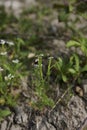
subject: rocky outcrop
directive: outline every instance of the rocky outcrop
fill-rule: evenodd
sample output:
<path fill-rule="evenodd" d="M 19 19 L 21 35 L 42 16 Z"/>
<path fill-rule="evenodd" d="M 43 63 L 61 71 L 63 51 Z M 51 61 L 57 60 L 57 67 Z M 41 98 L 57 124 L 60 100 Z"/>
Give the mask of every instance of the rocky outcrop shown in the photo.
<path fill-rule="evenodd" d="M 73 96 L 70 101 L 69 101 L 67 105 L 59 104 L 51 111 L 48 111 L 44 114 L 39 113 L 41 112 L 35 111 L 28 106 L 23 104 L 19 106 L 17 106 L 14 110 L 14 114 L 13 114 L 6 119 L 1 123 L 0 130 L 85 130 L 82 128 L 85 128 L 87 124 L 87 115 L 86 104 L 87 102 L 84 102 L 81 98 L 77 96 Z"/>

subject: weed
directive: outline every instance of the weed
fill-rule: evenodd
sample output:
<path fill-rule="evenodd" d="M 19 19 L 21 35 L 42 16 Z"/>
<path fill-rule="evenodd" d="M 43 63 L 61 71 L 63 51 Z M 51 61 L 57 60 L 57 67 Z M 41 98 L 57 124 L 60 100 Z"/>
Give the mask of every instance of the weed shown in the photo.
<path fill-rule="evenodd" d="M 74 74 L 75 77 L 79 77 L 82 76 L 86 71 L 87 73 L 87 39 L 85 38 L 80 38 L 80 39 L 76 41 L 74 40 L 70 40 L 67 44 L 66 46 L 69 48 L 73 46 L 76 48 L 79 48 L 82 52 L 82 56 L 81 56 L 76 53 L 77 54 L 74 53 L 72 54 L 71 59 L 73 61 L 73 65 L 71 69 L 69 69 L 69 72 L 71 72 L 73 76 Z"/>
<path fill-rule="evenodd" d="M 47 99 L 49 99 L 46 94 L 49 88 L 49 83 L 48 85 L 50 78 L 51 73 L 52 75 L 52 68 L 55 68 L 56 70 L 56 80 L 59 81 L 61 80 L 66 83 L 70 86 L 69 84 L 71 84 L 71 80 L 74 81 L 78 81 L 76 82 L 81 83 L 81 81 L 82 77 L 87 70 L 87 62 L 83 63 L 83 59 L 81 59 L 81 56 L 75 52 L 67 59 L 69 60 L 65 59 L 64 59 L 60 57 L 56 60 L 55 61 L 55 62 L 52 66 L 51 62 L 52 64 L 52 59 L 50 58 L 48 63 L 47 72 L 45 72 L 46 74 L 44 78 L 43 68 L 42 59 L 41 55 L 38 59 L 38 63 L 35 68 L 33 73 L 35 74 L 35 78 L 33 83 L 35 87 L 35 91 L 37 96 L 38 96 L 38 102 L 37 100 L 36 104 L 38 103 L 40 106 L 37 107 L 41 107 L 41 105 L 42 103 L 42 106 L 51 105 L 50 103 L 49 105 L 49 100 Z M 66 46 L 69 47 L 73 47 L 71 46 L 78 47 L 79 47 L 83 53 L 83 55 L 86 59 L 87 57 L 87 52 L 86 39 L 84 38 L 82 39 L 81 37 L 81 40 L 77 41 L 72 41 L 72 40 L 68 42 Z"/>
<path fill-rule="evenodd" d="M 1 121 L 7 116 L 11 114 L 10 110 L 6 110 L 8 109 L 4 110 L 0 110 L 0 121 Z"/>
<path fill-rule="evenodd" d="M 3 40 L 1 40 L 0 43 L 0 105 L 3 105 L 14 106 L 18 103 L 17 102 L 18 95 L 13 95 L 11 91 L 12 91 L 12 88 L 19 88 L 20 80 L 21 75 L 22 77 L 21 69 L 22 71 L 22 64 L 18 58 L 18 53 L 20 53 L 20 49 L 19 45 L 16 49 L 14 46 L 15 46 L 15 43 Z M 0 118 L 5 117 L 3 116 L 9 115 L 10 112 L 6 110 L 2 111 L 1 109 L 0 112 L 1 110 L 0 117 Z M 10 51 L 12 51 L 11 55 L 10 52 Z"/>
<path fill-rule="evenodd" d="M 43 69 L 42 56 L 39 56 L 38 59 L 38 63 L 39 64 L 35 65 L 34 71 L 33 69 L 34 79 L 32 81 L 34 87 L 35 85 L 35 95 L 37 95 L 38 99 L 38 101 L 36 101 L 36 106 L 39 106 L 37 107 L 41 109 L 44 108 L 46 106 L 51 106 L 52 107 L 54 103 L 51 97 L 50 99 L 47 95 L 47 93 L 49 89 L 49 80 L 50 76 L 51 64 L 51 57 L 49 60 L 48 66 L 45 78 L 44 76 Z"/>

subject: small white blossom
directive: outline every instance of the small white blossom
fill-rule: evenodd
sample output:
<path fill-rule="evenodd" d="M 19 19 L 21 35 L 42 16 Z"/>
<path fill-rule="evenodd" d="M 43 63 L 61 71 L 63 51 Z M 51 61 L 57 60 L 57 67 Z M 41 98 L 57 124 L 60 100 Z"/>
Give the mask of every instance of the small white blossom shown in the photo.
<path fill-rule="evenodd" d="M 1 73 L 4 69 L 0 67 L 0 71 Z"/>
<path fill-rule="evenodd" d="M 35 59 L 35 63 L 38 63 L 39 59 L 37 59 L 39 58 Z"/>
<path fill-rule="evenodd" d="M 0 55 L 5 56 L 3 55 L 7 55 L 7 52 L 1 52 Z"/>
<path fill-rule="evenodd" d="M 19 63 L 19 60 L 17 59 L 11 61 L 16 64 Z"/>
<path fill-rule="evenodd" d="M 6 42 L 4 40 L 0 40 L 0 44 L 4 45 Z"/>
<path fill-rule="evenodd" d="M 30 53 L 28 56 L 28 58 L 33 58 L 35 55 L 35 53 Z"/>
<path fill-rule="evenodd" d="M 9 74 L 8 77 L 9 78 L 11 79 L 15 77 L 11 74 Z"/>
<path fill-rule="evenodd" d="M 1 39 L 0 42 L 0 44 L 5 45 L 3 44 L 14 45 L 14 43 L 9 41 L 6 41 Z"/>
<path fill-rule="evenodd" d="M 15 44 L 12 42 L 7 42 L 9 41 L 5 42 L 9 45 L 11 45 L 11 46 Z"/>
<path fill-rule="evenodd" d="M 5 76 L 5 80 L 7 80 L 5 81 L 13 79 L 15 77 L 11 74 L 7 75 L 9 76 Z"/>

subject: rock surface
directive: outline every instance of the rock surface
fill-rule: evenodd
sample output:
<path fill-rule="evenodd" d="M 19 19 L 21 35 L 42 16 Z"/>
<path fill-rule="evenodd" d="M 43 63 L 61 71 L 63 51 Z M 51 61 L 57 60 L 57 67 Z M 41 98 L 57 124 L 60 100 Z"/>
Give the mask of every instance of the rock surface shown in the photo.
<path fill-rule="evenodd" d="M 19 16 L 19 15 L 23 9 L 27 8 L 28 6 L 28 8 L 34 5 L 36 5 L 36 1 L 34 0 L 2 0 L 4 1 L 0 0 L 0 5 L 4 5 L 6 10 L 8 13 L 12 11 L 14 15 Z"/>
<path fill-rule="evenodd" d="M 77 96 L 73 96 L 70 101 L 69 101 L 67 105 L 59 104 L 50 112 L 48 111 L 45 115 L 33 110 L 34 109 L 30 109 L 30 107 L 26 105 L 22 105 L 15 108 L 16 110 L 15 114 L 13 114 L 6 119 L 1 123 L 0 130 L 83 130 L 85 129 L 82 129 L 86 127 L 87 119 L 87 111 L 84 106 L 85 106 L 85 102 L 79 97 Z"/>

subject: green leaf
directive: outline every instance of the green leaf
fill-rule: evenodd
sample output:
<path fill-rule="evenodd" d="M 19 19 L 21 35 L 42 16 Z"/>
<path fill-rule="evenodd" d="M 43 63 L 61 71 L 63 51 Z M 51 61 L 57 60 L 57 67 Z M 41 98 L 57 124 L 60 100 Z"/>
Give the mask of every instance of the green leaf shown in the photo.
<path fill-rule="evenodd" d="M 69 40 L 71 41 L 67 42 L 66 47 L 70 47 L 74 46 L 75 47 L 79 47 L 81 44 L 78 42 L 73 40 Z"/>
<path fill-rule="evenodd" d="M 62 80 L 65 82 L 67 82 L 67 78 L 66 75 L 62 74 Z"/>
<path fill-rule="evenodd" d="M 4 68 L 9 71 L 11 70 L 9 65 L 8 64 L 4 64 Z"/>
<path fill-rule="evenodd" d="M 54 101 L 50 98 L 47 97 L 47 95 L 43 95 L 42 100 L 42 104 L 45 106 L 51 106 L 51 108 L 54 104 Z"/>
<path fill-rule="evenodd" d="M 79 61 L 80 63 L 78 55 L 74 54 L 75 62 L 75 70 L 78 71 L 79 71 L 80 67 L 80 65 Z"/>
<path fill-rule="evenodd" d="M 59 56 L 58 60 L 58 64 L 60 65 L 61 68 L 63 64 L 63 62 L 62 57 L 61 59 Z"/>
<path fill-rule="evenodd" d="M 2 118 L 4 118 L 12 113 L 11 112 L 10 110 L 0 110 L 0 121 L 4 119 Z"/>
<path fill-rule="evenodd" d="M 82 52 L 87 56 L 87 48 L 84 43 L 83 45 L 82 43 L 81 48 Z"/>
<path fill-rule="evenodd" d="M 18 44 L 25 45 L 25 44 L 22 38 L 17 38 L 17 40 Z"/>
<path fill-rule="evenodd" d="M 85 65 L 81 70 L 81 72 L 83 72 L 87 71 L 87 65 Z"/>
<path fill-rule="evenodd" d="M 63 62 L 62 58 L 59 57 L 57 62 L 56 62 L 55 66 L 58 70 L 59 71 L 61 72 L 62 70 Z"/>
<path fill-rule="evenodd" d="M 76 74 L 76 73 L 75 69 L 71 68 L 69 68 L 68 71 L 72 74 Z"/>

